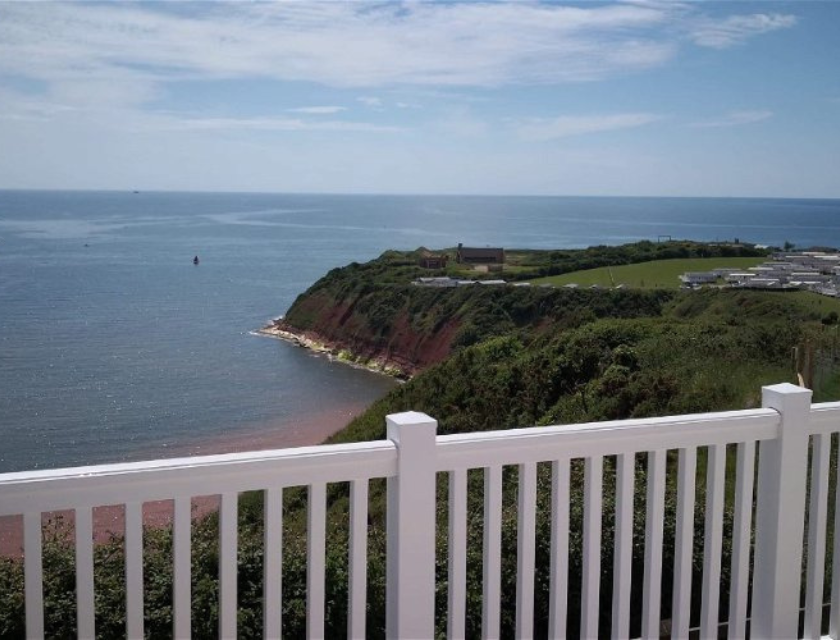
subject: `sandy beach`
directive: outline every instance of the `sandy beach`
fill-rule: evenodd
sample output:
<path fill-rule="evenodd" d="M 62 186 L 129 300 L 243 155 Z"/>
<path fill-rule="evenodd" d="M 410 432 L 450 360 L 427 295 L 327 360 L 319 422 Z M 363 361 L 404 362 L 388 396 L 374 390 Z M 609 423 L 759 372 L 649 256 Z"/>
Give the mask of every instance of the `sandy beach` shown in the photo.
<path fill-rule="evenodd" d="M 336 409 L 278 424 L 256 425 L 251 429 L 241 430 L 237 433 L 213 438 L 167 451 L 166 457 L 192 456 L 267 450 L 316 445 L 343 428 L 356 416 L 363 412 L 366 406 L 352 404 Z M 124 508 L 121 504 L 94 508 L 94 541 L 106 542 L 114 535 L 124 534 Z M 0 555 L 7 557 L 22 557 L 23 521 L 22 516 L 0 516 Z M 145 526 L 164 526 L 172 520 L 174 504 L 172 500 L 144 503 L 143 518 Z M 197 496 L 192 499 L 193 517 L 198 518 L 218 508 L 219 500 L 217 496 Z M 65 522 L 72 533 L 74 513 L 70 511 L 44 513 L 42 517 L 44 524 L 59 517 Z M 159 458 L 151 451 L 148 459 Z"/>

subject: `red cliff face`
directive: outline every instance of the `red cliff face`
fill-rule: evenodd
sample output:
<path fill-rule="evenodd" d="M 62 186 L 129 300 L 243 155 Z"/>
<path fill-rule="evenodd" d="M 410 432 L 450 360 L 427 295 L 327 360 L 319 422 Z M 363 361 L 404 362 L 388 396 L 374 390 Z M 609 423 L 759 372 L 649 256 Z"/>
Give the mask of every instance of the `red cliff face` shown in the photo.
<path fill-rule="evenodd" d="M 450 353 L 453 340 L 461 324 L 455 319 L 448 320 L 434 331 L 421 331 L 412 326 L 408 312 L 400 309 L 384 329 L 375 330 L 365 315 L 357 311 L 355 301 L 346 301 L 337 303 L 328 296 L 315 293 L 296 302 L 287 319 L 278 322 L 277 328 L 321 345 L 333 353 L 345 351 L 351 353 L 354 360 L 361 363 L 369 363 L 381 369 L 398 369 L 404 376 L 410 376 L 445 359 Z"/>

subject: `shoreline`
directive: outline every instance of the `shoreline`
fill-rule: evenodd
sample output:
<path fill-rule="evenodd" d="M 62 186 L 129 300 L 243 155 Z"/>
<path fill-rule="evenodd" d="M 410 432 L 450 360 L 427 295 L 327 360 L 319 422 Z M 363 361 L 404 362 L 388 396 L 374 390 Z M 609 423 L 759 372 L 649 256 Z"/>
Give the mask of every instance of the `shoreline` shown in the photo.
<path fill-rule="evenodd" d="M 345 428 L 354 418 L 365 411 L 369 405 L 358 403 L 288 421 L 281 427 L 279 422 L 264 425 L 239 433 L 217 436 L 191 444 L 185 444 L 168 452 L 176 454 L 167 457 L 185 457 L 291 448 L 323 444 L 326 439 Z M 122 536 L 125 531 L 124 505 L 104 505 L 93 508 L 93 537 L 96 544 L 107 542 L 114 536 Z M 0 516 L 0 558 L 23 558 L 23 515 Z M 174 514 L 174 501 L 170 499 L 143 503 L 143 527 L 159 528 L 171 524 Z M 73 509 L 42 513 L 42 526 L 46 531 L 51 522 L 61 521 L 62 529 L 68 540 L 73 541 L 75 514 Z M 192 520 L 198 520 L 219 509 L 219 495 L 197 495 L 192 497 Z M 150 452 L 148 459 L 159 457 Z"/>
<path fill-rule="evenodd" d="M 307 416 L 251 426 L 237 433 L 217 435 L 183 444 L 168 450 L 165 458 L 198 456 L 268 450 L 320 445 L 347 425 L 370 406 L 362 403 L 355 403 Z M 384 358 L 365 360 L 346 349 L 317 340 L 305 332 L 295 332 L 280 328 L 275 322 L 251 333 L 260 336 L 282 340 L 355 368 L 364 369 L 403 382 L 410 377 L 399 365 Z M 93 537 L 96 544 L 104 543 L 125 533 L 124 505 L 104 505 L 93 508 Z M 0 516 L 0 558 L 23 558 L 23 517 L 19 515 Z M 157 528 L 170 525 L 174 516 L 174 502 L 172 499 L 143 503 L 143 526 Z M 72 541 L 75 531 L 75 513 L 72 509 L 42 513 L 42 525 L 45 531 L 54 523 L 60 522 L 64 535 Z M 220 502 L 219 496 L 199 495 L 192 497 L 192 517 L 194 522 L 219 509 Z M 137 460 L 151 460 L 162 457 L 160 452 L 151 450 L 146 454 Z"/>
<path fill-rule="evenodd" d="M 273 323 L 265 326 L 255 331 L 256 335 L 282 340 L 315 353 L 327 356 L 330 360 L 342 363 L 357 368 L 388 376 L 403 382 L 411 379 L 412 375 L 396 362 L 382 356 L 366 359 L 354 353 L 347 348 L 321 339 L 313 332 L 303 331 L 299 332 L 280 327 L 277 322 L 283 319 L 279 318 Z"/>
<path fill-rule="evenodd" d="M 259 423 L 239 429 L 237 433 L 220 434 L 190 443 L 183 444 L 168 451 L 176 456 L 168 457 L 186 457 L 301 447 L 321 445 L 331 436 L 345 428 L 350 422 L 367 409 L 369 405 L 359 402 L 295 418 L 289 418 L 266 423 Z"/>

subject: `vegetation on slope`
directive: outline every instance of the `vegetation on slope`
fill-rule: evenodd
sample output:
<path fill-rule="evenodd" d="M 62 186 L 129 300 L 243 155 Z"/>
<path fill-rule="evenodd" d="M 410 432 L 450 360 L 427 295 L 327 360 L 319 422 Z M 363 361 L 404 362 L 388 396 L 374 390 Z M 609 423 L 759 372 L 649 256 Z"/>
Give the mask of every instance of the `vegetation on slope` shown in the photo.
<path fill-rule="evenodd" d="M 527 341 L 516 335 L 496 337 L 459 352 L 389 394 L 335 437 L 333 441 L 369 440 L 384 437 L 384 415 L 405 410 L 425 411 L 440 420 L 440 434 L 526 426 L 537 424 L 565 423 L 741 408 L 757 404 L 760 384 L 793 378 L 789 351 L 802 337 L 800 326 L 787 322 L 748 322 L 733 325 L 696 318 L 677 319 L 673 316 L 635 319 L 597 320 L 567 331 L 548 331 Z"/>
<path fill-rule="evenodd" d="M 329 282 L 318 284 L 298 299 L 280 324 L 283 329 L 312 336 L 317 340 L 351 352 L 362 361 L 384 359 L 411 374 L 443 360 L 454 350 L 475 344 L 490 337 L 519 331 L 534 332 L 550 326 L 557 330 L 579 326 L 596 318 L 656 315 L 672 296 L 670 292 L 613 291 L 609 292 L 553 290 L 523 287 L 474 286 L 453 288 L 439 288 L 392 284 L 374 285 L 352 273 L 331 276 Z"/>
<path fill-rule="evenodd" d="M 411 286 L 412 281 L 421 276 L 446 275 L 475 279 L 499 277 L 497 273 L 481 274 L 454 262 L 454 249 L 446 270 L 431 271 L 417 266 L 422 249 L 415 252 L 388 251 L 375 260 L 330 271 L 297 299 L 277 327 L 328 346 L 336 352 L 350 353 L 362 364 L 379 363 L 377 368 L 398 369 L 410 376 L 442 360 L 455 350 L 496 335 L 541 324 L 552 324 L 557 328 L 574 327 L 598 317 L 631 317 L 659 312 L 656 308 L 665 298 L 633 298 L 612 293 L 571 296 L 512 287 L 461 287 L 453 289 Z M 643 242 L 615 247 L 600 246 L 582 250 L 550 251 L 507 251 L 504 278 L 519 280 L 592 268 L 633 264 L 653 284 L 662 279 L 654 273 L 671 268 L 650 260 L 698 260 L 759 261 L 767 252 L 748 245 L 710 244 L 681 241 L 657 243 Z"/>

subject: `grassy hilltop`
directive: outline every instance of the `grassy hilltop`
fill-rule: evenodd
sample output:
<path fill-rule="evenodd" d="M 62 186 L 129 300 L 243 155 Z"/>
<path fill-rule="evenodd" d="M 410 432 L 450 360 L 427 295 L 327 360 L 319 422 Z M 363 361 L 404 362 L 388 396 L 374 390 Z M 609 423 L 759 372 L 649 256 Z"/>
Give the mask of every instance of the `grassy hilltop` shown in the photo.
<path fill-rule="evenodd" d="M 629 265 L 581 270 L 561 275 L 538 278 L 531 281 L 533 285 L 548 284 L 560 286 L 574 283 L 583 286 L 597 285 L 601 287 L 611 287 L 623 285 L 633 288 L 678 288 L 680 284 L 679 276 L 689 271 L 708 271 L 718 268 L 732 268 L 745 269 L 758 265 L 766 259 L 762 257 L 717 257 L 715 258 L 693 258 L 658 260 Z"/>

